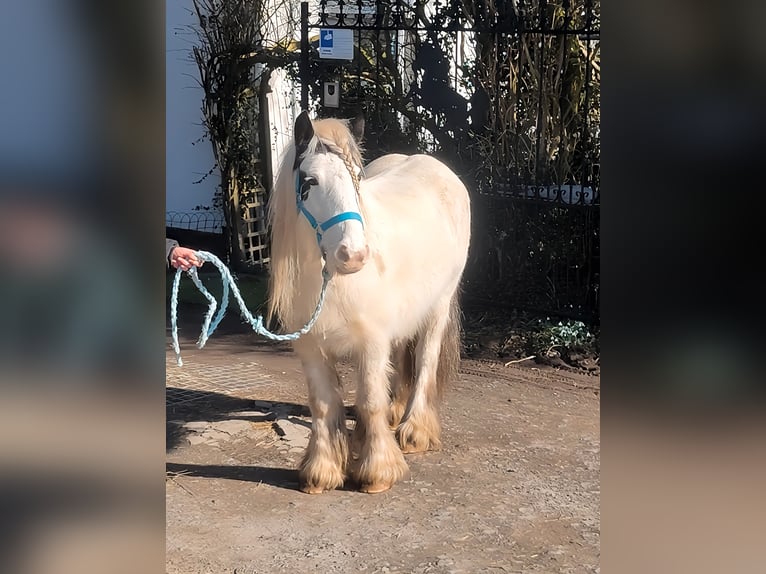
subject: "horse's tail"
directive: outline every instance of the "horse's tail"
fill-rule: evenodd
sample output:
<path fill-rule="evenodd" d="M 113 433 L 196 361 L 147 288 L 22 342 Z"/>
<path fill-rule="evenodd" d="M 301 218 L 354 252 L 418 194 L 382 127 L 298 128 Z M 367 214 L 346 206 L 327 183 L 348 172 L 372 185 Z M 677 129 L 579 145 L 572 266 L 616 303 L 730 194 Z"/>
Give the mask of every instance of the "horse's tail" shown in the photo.
<path fill-rule="evenodd" d="M 461 356 L 462 346 L 462 337 L 461 314 L 459 303 L 459 290 L 456 290 L 450 303 L 449 316 L 442 340 L 437 369 L 437 390 L 440 397 L 444 394 L 447 385 L 456 379 L 458 374 Z"/>

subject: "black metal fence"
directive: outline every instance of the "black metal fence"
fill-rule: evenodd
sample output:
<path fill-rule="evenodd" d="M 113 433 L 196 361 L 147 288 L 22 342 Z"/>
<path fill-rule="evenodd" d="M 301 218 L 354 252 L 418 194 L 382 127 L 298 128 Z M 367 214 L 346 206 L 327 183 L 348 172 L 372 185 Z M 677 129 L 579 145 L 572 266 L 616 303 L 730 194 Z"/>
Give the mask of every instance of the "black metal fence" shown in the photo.
<path fill-rule="evenodd" d="M 168 211 L 166 214 L 166 228 L 171 228 L 213 233 L 221 233 L 225 222 L 222 214 L 216 211 L 194 211 L 188 212 Z"/>
<path fill-rule="evenodd" d="M 599 303 L 600 111 L 600 0 L 517 0 L 513 3 L 479 0 L 319 0 L 319 11 L 303 21 L 309 46 L 301 66 L 306 95 L 320 103 L 319 114 L 351 118 L 362 110 L 367 118 L 365 140 L 368 161 L 385 153 L 425 151 L 436 155 L 458 172 L 472 192 L 474 221 L 472 247 L 465 283 L 466 296 L 548 313 L 597 320 Z M 319 30 L 328 28 L 353 31 L 353 60 L 343 61 L 321 57 Z M 340 100 L 335 108 L 321 106 L 324 82 L 339 82 Z"/>
<path fill-rule="evenodd" d="M 201 210 L 188 212 L 166 211 L 166 237 L 177 240 L 183 246 L 213 253 L 226 262 L 230 263 L 225 237 L 223 232 L 225 223 L 223 216 L 220 212 L 211 210 Z M 173 272 L 172 268 L 168 267 L 168 273 Z"/>

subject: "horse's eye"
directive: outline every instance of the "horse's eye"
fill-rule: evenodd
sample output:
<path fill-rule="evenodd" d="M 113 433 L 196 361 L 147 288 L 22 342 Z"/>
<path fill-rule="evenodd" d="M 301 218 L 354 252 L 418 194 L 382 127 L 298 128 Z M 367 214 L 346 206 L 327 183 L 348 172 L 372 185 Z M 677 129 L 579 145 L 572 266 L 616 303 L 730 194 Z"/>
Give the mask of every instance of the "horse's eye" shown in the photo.
<path fill-rule="evenodd" d="M 317 185 L 318 183 L 316 179 L 312 177 L 307 177 L 303 182 L 300 189 L 301 195 L 301 199 L 305 201 L 307 199 L 311 186 Z"/>

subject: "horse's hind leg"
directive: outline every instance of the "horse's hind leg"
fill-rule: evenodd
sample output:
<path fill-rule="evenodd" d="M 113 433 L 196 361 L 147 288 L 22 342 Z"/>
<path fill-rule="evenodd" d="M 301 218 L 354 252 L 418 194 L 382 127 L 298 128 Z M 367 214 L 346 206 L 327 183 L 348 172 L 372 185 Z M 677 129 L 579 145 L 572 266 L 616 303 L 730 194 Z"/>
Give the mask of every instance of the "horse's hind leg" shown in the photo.
<path fill-rule="evenodd" d="M 405 342 L 395 346 L 393 350 L 391 359 L 393 370 L 391 377 L 390 389 L 391 399 L 389 418 L 389 423 L 392 429 L 396 429 L 403 418 L 409 398 L 413 382 L 414 375 L 413 354 L 414 350 L 411 343 Z"/>
<path fill-rule="evenodd" d="M 452 322 L 456 319 L 451 312 L 451 297 L 443 300 L 434 310 L 420 333 L 416 348 L 415 371 L 415 380 L 404 415 L 396 433 L 399 444 L 404 453 L 422 452 L 431 449 L 438 449 L 441 445 L 440 435 L 441 431 L 438 409 L 439 389 L 439 370 L 440 354 L 445 351 L 442 344 L 449 329 L 459 328 Z"/>
<path fill-rule="evenodd" d="M 389 363 L 389 344 L 368 343 L 359 357 L 359 374 L 356 409 L 357 415 L 354 444 L 358 445 L 359 451 L 352 461 L 351 473 L 361 491 L 369 493 L 377 493 L 387 490 L 408 473 L 407 465 L 389 426 L 389 400 L 387 372 Z"/>
<path fill-rule="evenodd" d="M 307 341 L 303 341 L 295 347 L 300 355 L 308 384 L 309 404 L 312 415 L 312 429 L 310 441 L 299 468 L 299 482 L 301 491 L 313 494 L 343 486 L 348 455 L 348 440 L 341 386 L 333 361 L 323 356 L 319 348 Z"/>

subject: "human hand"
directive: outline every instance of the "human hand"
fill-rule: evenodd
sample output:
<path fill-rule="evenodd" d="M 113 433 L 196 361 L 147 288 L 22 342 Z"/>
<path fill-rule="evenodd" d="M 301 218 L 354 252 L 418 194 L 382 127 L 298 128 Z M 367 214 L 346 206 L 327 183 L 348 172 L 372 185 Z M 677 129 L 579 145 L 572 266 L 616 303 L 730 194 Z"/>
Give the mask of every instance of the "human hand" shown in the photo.
<path fill-rule="evenodd" d="M 180 268 L 185 271 L 188 271 L 192 266 L 201 267 L 204 262 L 197 257 L 195 250 L 188 248 L 178 246 L 180 247 L 175 247 L 171 253 L 170 258 L 171 265 L 177 269 Z"/>

